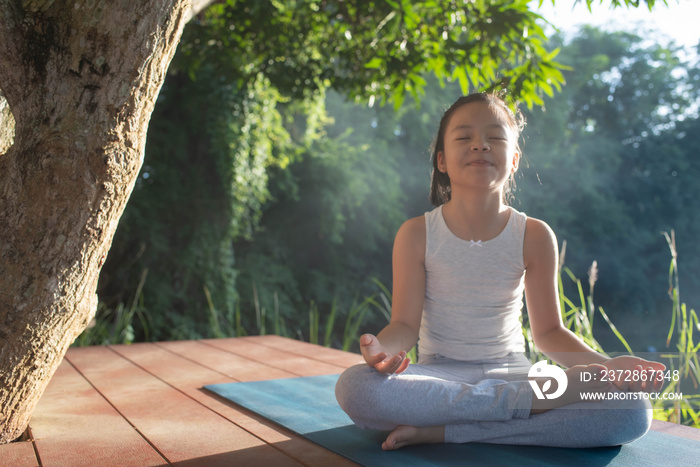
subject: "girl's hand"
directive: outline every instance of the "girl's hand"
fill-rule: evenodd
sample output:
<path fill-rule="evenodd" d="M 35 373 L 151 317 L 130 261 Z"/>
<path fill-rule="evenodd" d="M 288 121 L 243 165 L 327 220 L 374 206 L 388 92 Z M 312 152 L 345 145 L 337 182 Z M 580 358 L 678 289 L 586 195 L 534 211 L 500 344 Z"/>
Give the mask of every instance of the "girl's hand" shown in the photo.
<path fill-rule="evenodd" d="M 659 372 L 663 372 L 666 367 L 662 363 L 645 360 L 641 358 L 632 356 L 621 356 L 608 360 L 602 364 L 610 371 L 615 373 L 609 373 L 610 379 L 613 384 L 623 391 L 638 392 L 658 392 L 661 388 L 665 380 L 659 377 Z"/>
<path fill-rule="evenodd" d="M 397 355 L 392 355 L 382 346 L 377 337 L 371 334 L 365 334 L 360 337 L 360 350 L 367 364 L 383 374 L 398 374 L 404 372 L 409 365 L 409 361 L 406 357 L 406 352 L 402 351 Z"/>

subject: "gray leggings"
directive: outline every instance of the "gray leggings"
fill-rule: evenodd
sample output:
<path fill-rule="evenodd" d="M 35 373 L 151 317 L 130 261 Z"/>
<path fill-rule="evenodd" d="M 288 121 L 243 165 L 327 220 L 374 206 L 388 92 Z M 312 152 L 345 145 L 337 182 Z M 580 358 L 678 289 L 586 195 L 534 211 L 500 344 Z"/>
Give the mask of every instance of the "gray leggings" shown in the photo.
<path fill-rule="evenodd" d="M 336 386 L 336 397 L 341 407 L 358 427 L 389 431 L 400 425 L 423 426 L 445 426 L 445 443 L 477 442 L 583 448 L 587 447 L 614 446 L 634 441 L 644 435 L 650 428 L 652 416 L 651 404 L 644 399 L 575 403 L 539 414 L 530 415 L 533 391 L 526 376 L 531 365 L 523 354 L 514 353 L 503 358 L 478 362 L 461 362 L 438 356 L 428 356 L 399 375 L 384 376 L 365 364 L 349 367 L 340 377 Z"/>

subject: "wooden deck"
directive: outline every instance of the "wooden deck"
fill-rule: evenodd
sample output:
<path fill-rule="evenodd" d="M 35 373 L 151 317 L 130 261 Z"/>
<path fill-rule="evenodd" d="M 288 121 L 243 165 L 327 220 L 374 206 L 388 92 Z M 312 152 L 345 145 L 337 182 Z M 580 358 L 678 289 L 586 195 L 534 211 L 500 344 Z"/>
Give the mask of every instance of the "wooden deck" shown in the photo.
<path fill-rule="evenodd" d="M 164 465 L 327 466 L 342 467 L 356 464 L 317 445 L 246 410 L 225 402 L 202 389 L 207 384 L 341 373 L 345 368 L 361 361 L 361 356 L 276 336 L 168 342 L 70 349 L 43 396 L 30 423 L 31 440 L 0 446 L 0 466 L 137 466 Z M 654 421 L 653 429 L 689 438 L 700 440 L 700 430 Z"/>

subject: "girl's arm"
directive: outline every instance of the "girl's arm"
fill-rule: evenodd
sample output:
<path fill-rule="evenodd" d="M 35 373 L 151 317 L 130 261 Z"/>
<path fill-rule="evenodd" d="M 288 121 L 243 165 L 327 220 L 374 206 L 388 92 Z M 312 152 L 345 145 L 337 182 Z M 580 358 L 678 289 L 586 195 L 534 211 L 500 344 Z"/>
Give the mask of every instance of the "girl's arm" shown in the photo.
<path fill-rule="evenodd" d="M 578 365 L 601 364 L 612 370 L 632 370 L 639 369 L 657 371 L 664 370 L 665 366 L 661 363 L 648 361 L 637 357 L 625 356 L 611 359 L 593 350 L 562 324 L 558 293 L 558 250 L 556 238 L 550 227 L 540 220 L 527 218 L 524 246 L 524 259 L 526 271 L 525 280 L 525 292 L 529 320 L 534 341 L 537 348 L 554 361 L 566 367 Z M 624 390 L 652 390 L 651 386 L 627 385 L 620 381 L 617 386 Z"/>
<path fill-rule="evenodd" d="M 424 301 L 425 287 L 425 267 L 424 262 L 426 238 L 424 217 L 420 216 L 406 221 L 397 232 L 393 250 L 393 286 L 391 322 L 376 337 L 370 334 L 363 335 L 360 340 L 361 351 L 367 363 L 383 373 L 399 373 L 405 370 L 409 364 L 404 355 L 417 343 Z"/>
<path fill-rule="evenodd" d="M 567 367 L 582 364 L 602 363 L 608 359 L 597 353 L 562 324 L 558 293 L 558 249 L 555 235 L 547 224 L 537 219 L 529 218 L 527 220 L 523 254 L 526 271 L 525 280 L 525 294 L 530 325 L 535 345 L 551 359 Z"/>

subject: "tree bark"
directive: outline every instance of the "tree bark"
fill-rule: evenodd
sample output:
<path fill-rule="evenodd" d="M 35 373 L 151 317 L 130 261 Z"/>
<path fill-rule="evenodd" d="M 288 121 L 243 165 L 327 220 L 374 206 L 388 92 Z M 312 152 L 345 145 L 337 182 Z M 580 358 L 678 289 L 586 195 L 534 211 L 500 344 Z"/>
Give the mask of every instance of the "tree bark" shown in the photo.
<path fill-rule="evenodd" d="M 92 319 L 97 308 L 96 282 L 118 223 L 142 165 L 148 121 L 186 21 L 197 12 L 190 0 L 24 0 L 0 0 L 0 86 L 14 118 L 14 144 L 11 133 L 12 118 L 8 112 L 0 113 L 0 204 L 0 444 L 8 442 L 23 434 L 35 406 L 69 346 Z M 194 0 L 199 10 L 212 2 Z"/>
<path fill-rule="evenodd" d="M 13 143 L 14 137 L 14 118 L 5 99 L 1 88 L 0 90 L 0 155 L 4 154 Z"/>

